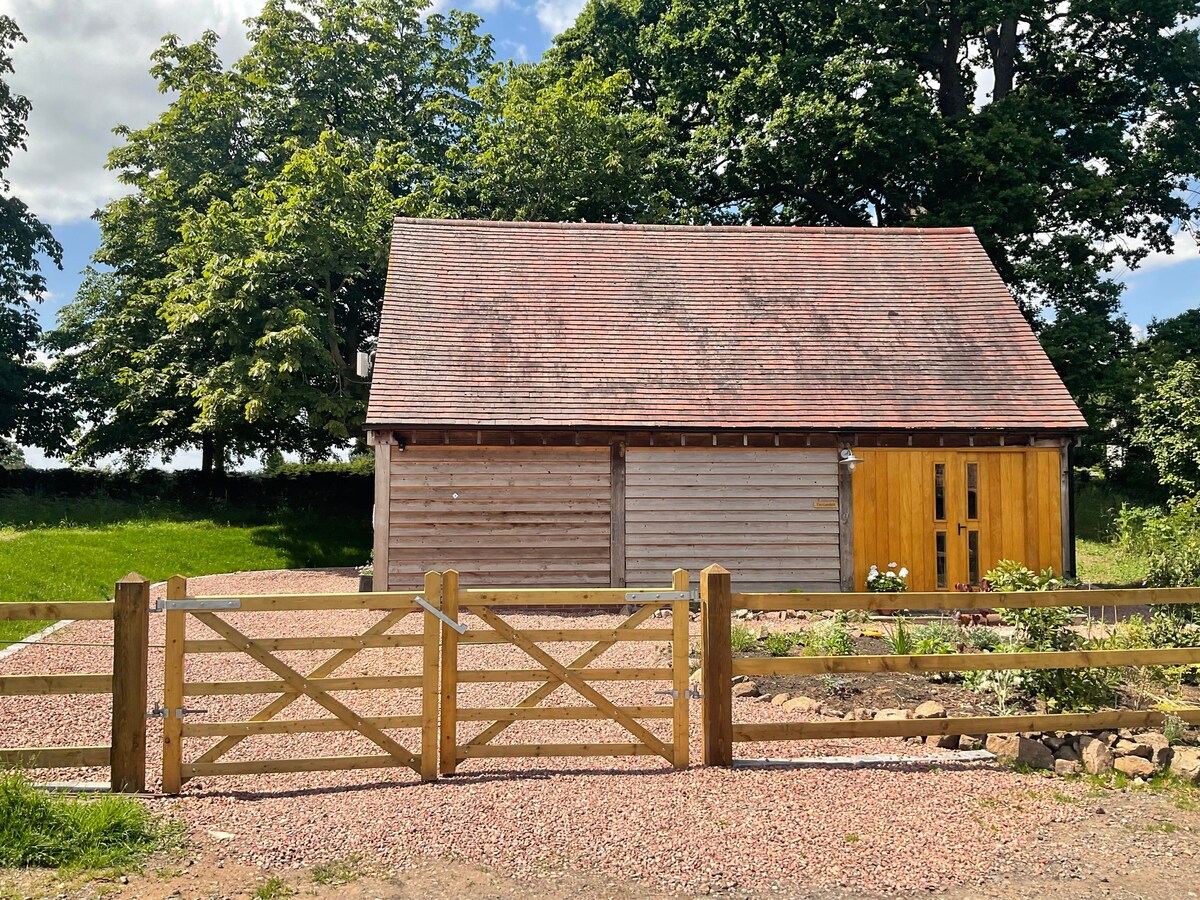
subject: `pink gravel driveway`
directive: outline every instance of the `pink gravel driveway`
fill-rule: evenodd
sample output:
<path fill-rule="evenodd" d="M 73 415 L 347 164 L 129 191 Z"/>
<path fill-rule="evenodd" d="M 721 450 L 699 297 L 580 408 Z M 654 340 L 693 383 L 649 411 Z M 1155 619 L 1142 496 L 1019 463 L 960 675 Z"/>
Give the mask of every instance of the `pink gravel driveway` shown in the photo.
<path fill-rule="evenodd" d="M 1050 824 L 1080 817 L 1084 810 L 1055 799 L 1045 780 L 978 763 L 876 768 L 707 769 L 699 766 L 699 708 L 692 704 L 692 769 L 678 772 L 657 757 L 573 759 L 468 760 L 456 777 L 422 785 L 410 769 L 196 778 L 178 798 L 151 797 L 152 807 L 185 820 L 202 841 L 211 830 L 233 835 L 218 845 L 226 856 L 266 867 L 307 865 L 356 853 L 396 868 L 415 856 L 455 858 L 518 874 L 556 868 L 591 871 L 679 890 L 734 888 L 750 891 L 846 886 L 882 892 L 981 882 L 1018 868 L 1037 869 L 1039 836 Z M 110 711 L 106 696 L 0 698 L 0 746 L 106 744 Z M 98 645 L 111 642 L 111 622 L 78 622 L 0 662 L 0 674 L 107 670 L 112 652 Z M 378 612 L 230 613 L 229 620 L 254 637 L 360 633 L 380 618 Z M 193 579 L 192 591 L 207 594 L 352 591 L 353 579 L 333 572 L 249 572 Z M 225 759 L 345 755 L 380 752 L 355 733 L 250 737 Z M 897 739 L 738 745 L 741 758 L 915 752 Z M 616 724 L 598 722 L 516 722 L 499 740 L 507 742 L 628 740 Z M 187 681 L 274 678 L 243 654 L 188 656 Z M 419 672 L 415 649 L 366 649 L 336 673 L 341 676 Z M 351 708 L 372 715 L 404 715 L 420 710 L 417 691 L 369 691 L 338 694 Z M 460 665 L 478 668 L 531 668 L 531 660 L 507 644 L 462 647 Z M 200 720 L 241 720 L 272 698 L 244 695 L 189 699 L 209 711 Z M 507 706 L 536 685 L 462 684 L 460 706 Z M 662 666 L 663 644 L 633 642 L 615 645 L 594 666 Z M 505 616 L 512 624 L 526 628 L 614 627 L 617 616 Z M 600 691 L 621 704 L 663 703 L 658 684 L 599 683 Z M 150 698 L 161 698 L 162 616 L 151 616 Z M 736 700 L 735 717 L 741 721 L 782 721 L 795 716 L 769 704 Z M 321 651 L 278 654 L 303 672 L 333 653 Z M 55 780 L 105 780 L 106 770 L 34 773 Z M 326 712 L 303 698 L 286 710 L 285 717 L 321 717 Z M 157 785 L 160 731 L 151 721 L 150 784 Z M 216 739 L 188 738 L 184 759 L 193 759 Z M 564 661 L 587 645 L 542 645 Z M 581 705 L 574 692 L 562 687 L 548 703 Z M 420 745 L 415 730 L 392 732 L 412 750 Z M 670 720 L 646 722 L 653 732 L 669 738 Z M 188 637 L 212 637 L 200 622 L 190 621 Z M 419 616 L 403 619 L 394 632 L 416 631 Z M 484 725 L 464 722 L 459 739 Z"/>

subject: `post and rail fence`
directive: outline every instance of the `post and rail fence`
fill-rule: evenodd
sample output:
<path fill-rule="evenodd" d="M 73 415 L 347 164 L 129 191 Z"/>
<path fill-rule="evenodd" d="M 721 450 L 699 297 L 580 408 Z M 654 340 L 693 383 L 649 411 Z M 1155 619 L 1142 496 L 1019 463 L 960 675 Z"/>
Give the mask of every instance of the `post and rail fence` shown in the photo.
<path fill-rule="evenodd" d="M 137 792 L 146 790 L 147 715 L 163 718 L 162 792 L 176 794 L 191 777 L 408 767 L 426 782 L 452 775 L 468 759 L 656 755 L 677 769 L 689 766 L 689 700 L 700 696 L 690 681 L 689 609 L 698 598 L 700 611 L 702 763 L 716 767 L 734 764 L 736 743 L 1153 727 L 1163 723 L 1160 710 L 1113 710 L 1089 713 L 978 716 L 912 720 L 735 723 L 732 684 L 736 676 L 795 676 L 849 673 L 927 673 L 1000 670 L 1200 665 L 1200 648 L 736 658 L 730 645 L 733 611 L 865 611 L 895 608 L 897 595 L 865 593 L 738 593 L 729 570 L 714 564 L 701 573 L 699 594 L 690 591 L 687 571 L 676 569 L 670 587 L 529 589 L 463 588 L 456 571 L 428 572 L 420 591 L 291 595 L 191 596 L 181 575 L 168 580 L 165 599 L 151 607 L 148 581 L 133 572 L 116 584 L 113 602 L 0 603 L 0 620 L 113 620 L 113 660 L 110 672 L 0 675 L 0 696 L 112 694 L 111 741 L 105 746 L 0 748 L 0 764 L 46 769 L 109 766 L 112 791 Z M 1130 589 L 989 594 L 905 593 L 903 603 L 909 609 L 949 611 L 977 607 L 981 601 L 1006 608 L 1128 606 L 1200 603 L 1200 589 Z M 352 634 L 293 637 L 250 637 L 236 621 L 241 613 L 286 613 L 302 611 L 354 611 L 380 614 L 374 625 Z M 256 735 L 287 735 L 354 731 L 373 745 L 370 754 L 305 758 L 223 759 L 234 748 Z M 494 739 L 516 722 L 583 722 L 599 720 L 617 724 L 621 741 L 497 743 Z M 184 677 L 186 656 L 228 653 L 248 657 L 275 677 L 269 679 L 190 681 Z M 624 619 L 612 627 L 531 629 L 510 621 L 513 615 L 550 609 L 593 610 L 624 608 Z M 188 721 L 190 699 L 243 693 L 271 696 L 256 712 L 233 721 Z M 360 714 L 333 693 L 416 689 L 419 712 L 389 716 Z M 591 665 L 611 648 L 627 642 L 663 642 L 671 651 L 667 666 L 603 668 Z M 336 675 L 364 649 L 415 650 L 407 670 L 381 675 Z M 147 709 L 150 612 L 164 612 L 164 697 Z M 608 682 L 666 682 L 667 703 L 618 706 L 596 686 Z M 460 646 L 506 644 L 532 665 L 528 668 L 485 669 L 461 664 Z M 460 685 L 531 683 L 534 689 L 509 705 L 460 705 Z M 281 652 L 332 650 L 331 656 L 305 674 L 280 658 Z M 281 718 L 281 713 L 303 696 L 331 715 L 317 718 Z M 564 664 L 542 645 L 586 643 L 588 648 Z M 576 692 L 583 705 L 547 706 L 543 702 L 564 685 Z M 194 759 L 184 759 L 186 738 L 218 738 Z M 411 613 L 420 615 L 419 629 L 397 634 L 390 629 Z M 1200 709 L 1171 710 L 1172 715 L 1200 725 Z M 467 741 L 459 737 L 460 722 L 486 726 Z M 415 730 L 412 750 L 388 732 Z M 669 738 L 642 723 L 670 720 Z M 189 620 L 206 627 L 205 637 L 187 635 Z"/>

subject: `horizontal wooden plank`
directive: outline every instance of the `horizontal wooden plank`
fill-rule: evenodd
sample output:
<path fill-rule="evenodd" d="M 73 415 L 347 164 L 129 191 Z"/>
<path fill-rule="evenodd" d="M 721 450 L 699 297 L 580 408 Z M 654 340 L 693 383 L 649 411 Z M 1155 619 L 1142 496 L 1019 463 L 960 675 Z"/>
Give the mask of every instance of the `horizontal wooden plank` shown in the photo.
<path fill-rule="evenodd" d="M 529 557 L 506 559 L 487 559 L 461 554 L 422 552 L 418 555 L 415 551 L 405 557 L 389 560 L 389 573 L 394 577 L 410 578 L 431 569 L 435 570 L 456 569 L 462 574 L 468 572 L 484 572 L 484 582 L 494 584 L 509 581 L 511 576 L 527 576 L 534 572 L 556 576 L 556 580 L 578 583 L 581 578 L 604 576 L 604 585 L 610 582 L 608 558 L 562 558 L 543 561 Z M 542 577 L 537 583 L 546 583 Z"/>
<path fill-rule="evenodd" d="M 390 755 L 362 755 L 356 756 L 322 757 L 311 758 L 235 761 L 221 761 L 205 763 L 184 763 L 181 767 L 181 774 L 185 779 L 204 776 L 299 773 L 304 772 L 361 770 L 406 767 Z"/>
<path fill-rule="evenodd" d="M 526 708 L 510 707 L 488 708 L 458 708 L 456 716 L 459 721 L 561 721 L 605 720 L 610 717 L 595 707 L 536 707 Z M 673 707 L 669 705 L 663 706 L 637 706 L 617 707 L 620 711 L 634 718 L 661 719 L 671 718 L 673 714 Z"/>
<path fill-rule="evenodd" d="M 1200 603 L 1200 588 L 1144 588 L 1108 590 L 990 593 L 940 592 L 909 592 L 902 594 L 868 593 L 733 593 L 733 607 L 757 611 L 798 610 L 846 610 L 877 609 L 950 610 L 960 609 L 1129 606 L 1165 604 Z M 735 569 L 731 580 L 737 586 L 738 576 Z"/>
<path fill-rule="evenodd" d="M 521 634 L 535 643 L 570 642 L 625 642 L 670 641 L 674 635 L 671 628 L 641 628 L 634 629 L 519 629 Z M 472 628 L 456 640 L 459 645 L 482 644 L 498 644 L 509 643 L 504 637 L 491 630 L 476 631 Z"/>
<path fill-rule="evenodd" d="M 1200 648 L 1149 649 L 910 655 L 885 655 L 755 658 L 734 659 L 733 675 L 806 675 L 836 673 L 960 672 L 964 671 L 1119 667 L 1200 664 Z"/>
<path fill-rule="evenodd" d="M 206 722 L 184 720 L 181 734 L 186 737 L 237 736 L 272 734 L 304 734 L 355 731 L 345 721 L 335 718 L 316 718 L 310 719 L 254 721 L 228 721 Z M 361 717 L 362 721 L 383 729 L 418 728 L 422 726 L 422 716 L 418 715 Z"/>
<path fill-rule="evenodd" d="M 682 516 L 695 511 L 702 511 L 711 516 L 715 510 L 742 518 L 761 510 L 777 512 L 796 512 L 811 508 L 812 501 L 818 499 L 836 499 L 836 492 L 818 492 L 810 497 L 787 497 L 779 498 L 732 495 L 727 497 L 704 497 L 693 494 L 680 497 L 651 497 L 639 498 L 630 506 L 642 511 L 668 512 L 676 508 Z M 817 510 L 828 514 L 837 510 Z"/>
<path fill-rule="evenodd" d="M 109 620 L 113 619 L 115 604 L 112 602 L 18 602 L 0 601 L 0 621 L 97 620 Z"/>
<path fill-rule="evenodd" d="M 769 530 L 760 523 L 732 523 L 721 521 L 688 524 L 686 531 L 686 539 L 693 544 L 703 544 L 727 542 L 731 537 L 744 537 L 748 532 L 753 534 L 753 542 L 763 544 L 779 544 L 831 535 L 835 541 L 838 533 L 838 524 L 835 516 L 822 521 L 794 521 L 775 523 Z M 626 522 L 626 533 L 636 537 L 639 543 L 650 544 L 659 544 L 677 541 L 680 537 L 681 524 L 665 516 L 658 520 Z"/>
<path fill-rule="evenodd" d="M 420 609 L 414 598 L 422 594 L 417 591 L 401 592 L 306 594 L 256 595 L 231 593 L 215 595 L 198 595 L 187 598 L 199 600 L 236 598 L 240 600 L 240 608 L 220 610 L 221 615 L 240 612 L 274 612 L 328 610 L 387 610 L 400 609 L 414 611 Z"/>
<path fill-rule="evenodd" d="M 741 563 L 767 563 L 782 569 L 778 562 L 793 560 L 825 560 L 827 565 L 836 565 L 838 558 L 838 544 L 836 534 L 822 539 L 795 540 L 781 544 L 765 544 L 754 541 L 740 546 L 726 543 L 707 545 L 694 543 L 690 535 L 673 546 L 662 546 L 640 541 L 628 550 L 629 557 L 644 560 L 704 557 L 731 561 L 726 566 L 732 570 L 740 569 Z"/>
<path fill-rule="evenodd" d="M 617 604 L 623 605 L 628 602 L 627 593 L 643 594 L 658 591 L 671 591 L 672 587 L 664 585 L 659 587 L 597 588 L 531 588 L 509 589 L 466 589 L 459 592 L 460 610 L 472 606 L 527 606 Z"/>
<path fill-rule="evenodd" d="M 587 681 L 617 682 L 636 681 L 658 681 L 671 680 L 673 674 L 671 668 L 613 668 L 607 669 L 583 667 L 568 667 L 570 671 L 581 673 Z M 461 683 L 520 683 L 551 680 L 551 676 L 547 669 L 505 669 L 471 670 L 459 669 L 457 680 Z"/>
<path fill-rule="evenodd" d="M 300 693 L 280 680 L 249 680 L 245 681 L 221 681 L 185 683 L 183 690 L 184 696 L 207 696 L 261 694 L 296 694 Z M 309 679 L 309 683 L 314 687 L 324 691 L 355 691 L 416 688 L 422 687 L 422 675 L 405 675 L 401 676 L 370 676 Z"/>
<path fill-rule="evenodd" d="M 771 463 L 785 463 L 790 461 L 824 457 L 836 466 L 836 452 L 831 448 L 731 447 L 727 448 L 694 447 L 629 447 L 626 452 L 629 462 L 648 463 L 658 460 L 672 460 L 683 461 L 690 465 L 702 464 Z"/>
<path fill-rule="evenodd" d="M 587 543 L 573 544 L 553 539 L 531 543 L 506 536 L 503 540 L 491 544 L 472 547 L 452 546 L 416 546 L 393 539 L 389 541 L 389 547 L 398 553 L 400 558 L 427 555 L 443 559 L 453 558 L 457 555 L 477 563 L 485 561 L 503 563 L 518 562 L 522 570 L 531 570 L 534 565 L 554 565 L 608 567 L 609 542 L 589 538 Z"/>
<path fill-rule="evenodd" d="M 590 506 L 598 506 L 606 502 L 610 495 L 608 484 L 585 487 L 572 487 L 549 485 L 542 488 L 527 486 L 516 488 L 494 487 L 490 488 L 474 487 L 417 488 L 406 486 L 393 487 L 390 493 L 393 504 L 399 505 L 401 509 L 408 507 L 428 508 L 427 504 L 456 504 L 469 507 L 492 505 L 520 507 L 525 505 L 552 502 Z"/>
<path fill-rule="evenodd" d="M 79 694 L 99 694 L 112 693 L 112 674 L 69 673 L 65 674 L 30 675 L 12 675 L 0 676 L 0 696 L 56 695 Z"/>
<path fill-rule="evenodd" d="M 1088 713 L 966 717 L 935 719 L 797 722 L 777 723 L 734 723 L 733 738 L 735 742 L 949 735 L 1008 734 L 1029 731 L 1045 731 L 1072 730 L 1089 731 L 1107 729 L 1161 727 L 1164 717 L 1164 712 L 1152 710 L 1122 710 Z M 1190 723 L 1200 724 L 1200 710 L 1173 710 L 1172 714 Z"/>
<path fill-rule="evenodd" d="M 695 479 L 710 481 L 724 478 L 745 480 L 768 479 L 837 478 L 837 464 L 832 460 L 790 460 L 779 462 L 739 462 L 732 459 L 717 463 L 693 462 L 666 459 L 650 460 L 636 456 L 627 460 L 627 474 L 642 484 L 667 479 Z"/>
<path fill-rule="evenodd" d="M 676 529 L 685 524 L 689 531 L 710 528 L 723 528 L 740 529 L 739 533 L 779 533 L 806 523 L 823 524 L 838 523 L 837 509 L 798 508 L 774 510 L 755 510 L 735 511 L 722 504 L 720 508 L 708 507 L 673 512 L 665 507 L 650 509 L 640 506 L 627 510 L 627 522 L 649 529 L 672 524 Z"/>
<path fill-rule="evenodd" d="M 459 760 L 478 758 L 532 758 L 557 757 L 649 756 L 657 754 L 644 744 L 630 743 L 601 743 L 593 744 L 545 743 L 543 744 L 490 744 L 475 746 L 459 747 L 456 755 Z"/>
<path fill-rule="evenodd" d="M 710 499 L 719 503 L 723 500 L 745 501 L 758 499 L 782 501 L 791 501 L 794 507 L 811 507 L 812 500 L 837 499 L 837 487 L 835 478 L 832 483 L 825 485 L 798 484 L 784 485 L 709 484 L 703 485 L 674 485 L 656 484 L 627 486 L 627 503 L 631 506 L 640 506 L 643 502 L 664 499 Z"/>
<path fill-rule="evenodd" d="M 468 553 L 520 550 L 527 555 L 535 554 L 540 555 L 547 548 L 564 551 L 607 549 L 609 544 L 609 532 L 607 528 L 591 534 L 574 535 L 564 533 L 541 535 L 508 529 L 465 535 L 446 534 L 439 526 L 433 526 L 418 534 L 390 532 L 389 543 L 392 547 L 417 550 L 424 549 L 461 550 Z M 530 539 L 535 539 L 535 546 L 531 548 Z"/>
<path fill-rule="evenodd" d="M 415 490 L 417 496 L 426 491 L 456 491 L 484 488 L 535 490 L 582 487 L 592 489 L 598 486 L 608 487 L 608 468 L 590 473 L 570 472 L 548 472 L 543 469 L 539 470 L 530 468 L 522 472 L 515 472 L 507 468 L 497 468 L 479 472 L 423 473 L 403 468 L 393 471 L 390 485 L 393 494 Z"/>
<path fill-rule="evenodd" d="M 419 634 L 384 634 L 378 635 L 301 637 L 297 638 L 255 638 L 254 642 L 265 649 L 272 651 L 287 651 L 408 647 L 418 647 L 423 645 L 423 636 Z M 244 652 L 243 648 L 223 639 L 188 640 L 184 642 L 184 654 L 198 654 Z"/>
<path fill-rule="evenodd" d="M 75 746 L 71 747 L 21 748 L 0 749 L 0 766 L 32 768 L 53 768 L 104 767 L 110 764 L 111 747 L 106 746 Z"/>
<path fill-rule="evenodd" d="M 588 521 L 572 523 L 545 524 L 541 519 L 519 523 L 501 523 L 488 518 L 478 517 L 469 522 L 416 523 L 399 516 L 389 529 L 394 539 L 398 537 L 405 543 L 412 543 L 411 538 L 424 538 L 435 539 L 443 545 L 476 539 L 493 540 L 502 536 L 512 540 L 514 536 L 523 539 L 530 537 L 566 537 L 609 536 L 608 522 Z M 436 537 L 430 533 L 432 529 L 436 529 Z"/>

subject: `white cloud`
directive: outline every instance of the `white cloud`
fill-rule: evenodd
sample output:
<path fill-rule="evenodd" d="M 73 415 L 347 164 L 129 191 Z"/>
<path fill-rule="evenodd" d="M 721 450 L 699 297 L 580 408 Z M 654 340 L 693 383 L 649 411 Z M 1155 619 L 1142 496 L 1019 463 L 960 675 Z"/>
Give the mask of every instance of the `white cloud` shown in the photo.
<path fill-rule="evenodd" d="M 1143 272 L 1166 268 L 1200 259 L 1200 248 L 1194 235 L 1186 230 L 1181 230 L 1173 236 L 1173 253 L 1168 253 L 1156 251 L 1148 255 L 1139 266 L 1137 272 Z"/>
<path fill-rule="evenodd" d="M 103 168 L 108 152 L 117 143 L 110 130 L 119 123 L 139 127 L 154 119 L 167 103 L 148 73 L 151 54 L 165 34 L 173 32 L 188 42 L 210 27 L 223 37 L 222 52 L 227 61 L 240 56 L 246 47 L 243 20 L 261 10 L 262 0 L 124 0 L 120 3 L 73 0 L 6 0 L 5 8 L 29 41 L 14 48 L 14 72 L 9 81 L 13 89 L 29 98 L 33 107 L 28 123 L 28 152 L 16 154 L 8 173 L 14 192 L 42 218 L 55 225 L 84 218 L 122 190 L 114 175 Z"/>
<path fill-rule="evenodd" d="M 545 31 L 551 34 L 557 34 L 565 30 L 573 24 L 587 0 L 536 0 L 535 9 L 537 19 Z"/>

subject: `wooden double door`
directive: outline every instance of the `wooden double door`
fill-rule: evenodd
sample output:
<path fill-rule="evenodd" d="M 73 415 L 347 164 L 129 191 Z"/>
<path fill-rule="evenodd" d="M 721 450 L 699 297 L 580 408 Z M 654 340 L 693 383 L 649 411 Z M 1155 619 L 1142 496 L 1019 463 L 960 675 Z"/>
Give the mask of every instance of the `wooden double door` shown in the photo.
<path fill-rule="evenodd" d="M 891 562 L 908 569 L 910 589 L 920 591 L 951 590 L 960 584 L 977 584 L 1001 559 L 1013 559 L 1035 570 L 1050 568 L 1062 574 L 1064 533 L 1062 449 L 1058 448 L 1002 448 L 971 450 L 891 449 L 855 449 L 862 461 L 852 475 L 855 590 L 864 590 L 870 565 L 885 569 Z"/>

